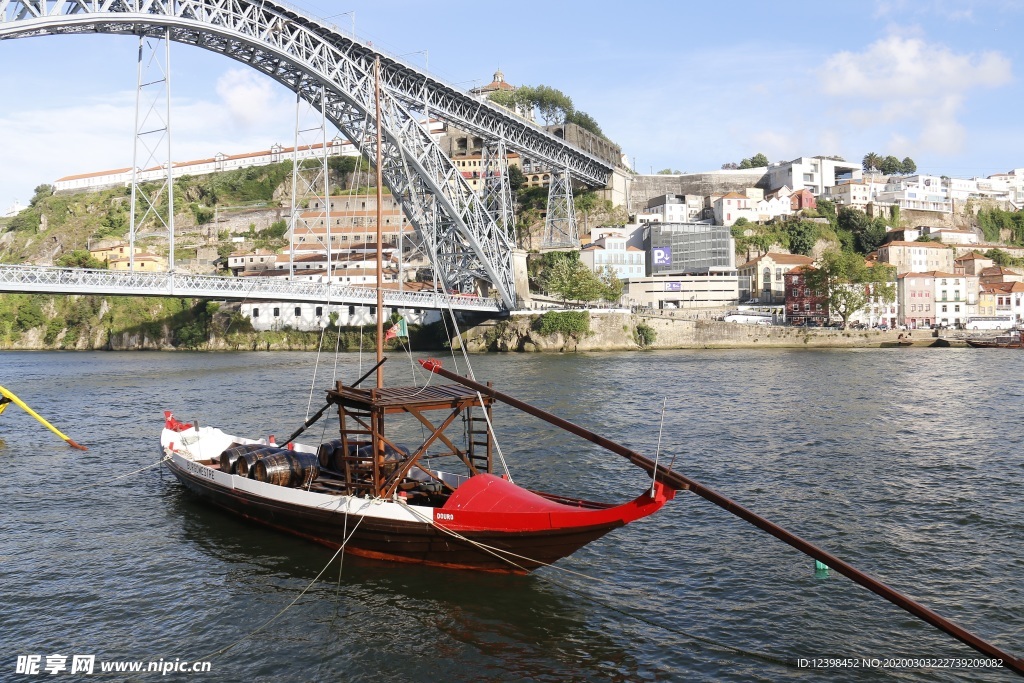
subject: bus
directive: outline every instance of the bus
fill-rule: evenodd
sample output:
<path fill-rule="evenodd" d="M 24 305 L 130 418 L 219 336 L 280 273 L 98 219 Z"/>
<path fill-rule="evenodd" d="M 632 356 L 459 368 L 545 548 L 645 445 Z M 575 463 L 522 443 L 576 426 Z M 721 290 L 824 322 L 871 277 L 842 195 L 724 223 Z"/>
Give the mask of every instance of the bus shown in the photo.
<path fill-rule="evenodd" d="M 965 324 L 965 328 L 971 330 L 994 330 L 1009 329 L 1015 326 L 1013 315 L 981 316 L 975 316 L 967 316 Z"/>
<path fill-rule="evenodd" d="M 732 311 L 722 319 L 726 322 L 732 322 L 746 324 L 773 325 L 773 319 L 772 314 L 754 311 Z"/>

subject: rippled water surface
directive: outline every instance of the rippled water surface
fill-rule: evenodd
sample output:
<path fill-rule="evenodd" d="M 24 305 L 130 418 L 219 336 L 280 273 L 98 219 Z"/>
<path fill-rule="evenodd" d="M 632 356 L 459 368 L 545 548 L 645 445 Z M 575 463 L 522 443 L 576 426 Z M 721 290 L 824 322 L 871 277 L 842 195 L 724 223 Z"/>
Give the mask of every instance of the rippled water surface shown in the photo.
<path fill-rule="evenodd" d="M 660 457 L 679 470 L 832 552 L 1004 649 L 1024 655 L 1024 459 L 1022 447 L 1024 353 L 997 350 L 884 349 L 832 351 L 687 351 L 623 354 L 483 356 L 472 359 L 478 378 L 653 456 L 657 449 L 662 400 L 666 401 Z M 692 494 L 681 494 L 656 515 L 613 533 L 558 564 L 528 577 L 504 577 L 380 563 L 347 557 L 265 630 L 211 659 L 212 673 L 163 680 L 272 681 L 538 681 L 1017 680 L 996 670 L 806 670 L 794 666 L 797 658 L 981 657 L 972 650 L 838 575 L 816 577 L 812 560 Z M 33 680 L 14 673 L 18 654 L 95 654 L 98 660 L 198 660 L 246 636 L 291 603 L 325 566 L 333 551 L 240 521 L 194 500 L 169 474 L 156 468 L 108 481 L 156 462 L 163 410 L 242 434 L 288 434 L 305 419 L 315 354 L 2 353 L 0 381 L 90 451 L 73 451 L 14 406 L 0 416 L 0 615 L 0 680 Z M 519 484 L 611 502 L 633 498 L 649 480 L 622 460 L 501 406 L 495 411 L 500 443 Z M 334 368 L 322 359 L 311 408 L 318 409 Z M 409 359 L 391 359 L 389 382 L 412 382 Z M 338 361 L 338 376 L 350 381 L 360 374 L 357 355 L 345 355 Z"/>

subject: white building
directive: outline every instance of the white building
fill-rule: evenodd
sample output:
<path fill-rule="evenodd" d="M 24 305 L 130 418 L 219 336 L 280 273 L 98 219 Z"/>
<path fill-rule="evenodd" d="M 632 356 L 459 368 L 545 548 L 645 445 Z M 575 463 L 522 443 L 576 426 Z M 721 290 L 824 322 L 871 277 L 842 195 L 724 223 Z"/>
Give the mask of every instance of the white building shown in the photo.
<path fill-rule="evenodd" d="M 628 244 L 629 239 L 626 234 L 606 234 L 580 250 L 580 260 L 592 271 L 599 274 L 609 267 L 615 273 L 616 277 L 623 280 L 634 277 L 642 277 L 646 271 L 646 254 L 644 250 Z"/>
<path fill-rule="evenodd" d="M 633 306 L 641 306 L 659 309 L 719 309 L 735 306 L 740 299 L 741 290 L 746 294 L 749 290 L 749 278 L 734 275 L 660 275 L 635 278 L 629 278 L 623 296 Z"/>
<path fill-rule="evenodd" d="M 875 200 L 882 203 L 898 206 L 901 210 L 930 211 L 941 213 L 951 213 L 953 206 L 942 178 L 938 176 L 920 175 L 910 176 L 892 176 L 881 191 L 875 195 Z"/>
<path fill-rule="evenodd" d="M 837 207 L 846 206 L 863 209 L 873 200 L 871 185 L 867 182 L 862 180 L 844 180 L 826 190 L 826 197 L 835 203 Z"/>
<path fill-rule="evenodd" d="M 22 206 L 16 199 L 11 206 L 2 214 L 0 214 L 0 217 L 11 217 L 15 216 L 22 211 L 28 207 Z"/>
<path fill-rule="evenodd" d="M 658 216 L 659 222 L 680 223 L 698 222 L 702 219 L 704 208 L 704 198 L 696 195 L 680 195 L 668 194 L 656 197 L 648 201 L 646 212 L 642 215 L 648 220 L 641 220 L 638 216 L 638 222 L 650 222 L 649 216 Z"/>
<path fill-rule="evenodd" d="M 1005 190 L 1007 196 L 1007 200 L 1013 202 L 1018 208 L 1024 205 L 1024 168 L 1017 168 L 1006 173 L 989 175 L 987 179 L 996 183 L 1001 183 L 1001 187 Z"/>
<path fill-rule="evenodd" d="M 825 194 L 827 189 L 836 185 L 843 180 L 860 180 L 863 174 L 861 165 L 819 157 L 801 157 L 791 161 L 771 163 L 768 168 L 769 188 L 774 190 L 787 186 L 793 189 L 809 189 L 816 197 Z"/>
<path fill-rule="evenodd" d="M 737 192 L 729 192 L 728 194 L 714 198 L 712 202 L 715 224 L 730 227 L 740 218 L 744 218 L 751 222 L 758 222 L 758 214 L 754 206 L 755 202 L 745 195 Z"/>
<path fill-rule="evenodd" d="M 240 307 L 240 313 L 250 320 L 255 330 L 260 331 L 291 329 L 307 331 L 321 329 L 330 323 L 331 313 L 337 316 L 336 324 L 343 327 L 369 325 L 376 324 L 375 306 L 335 305 L 280 302 L 243 302 Z M 440 320 L 440 313 L 431 309 L 402 309 L 396 309 L 409 324 L 430 324 Z M 389 318 L 393 309 L 384 308 L 384 320 Z"/>

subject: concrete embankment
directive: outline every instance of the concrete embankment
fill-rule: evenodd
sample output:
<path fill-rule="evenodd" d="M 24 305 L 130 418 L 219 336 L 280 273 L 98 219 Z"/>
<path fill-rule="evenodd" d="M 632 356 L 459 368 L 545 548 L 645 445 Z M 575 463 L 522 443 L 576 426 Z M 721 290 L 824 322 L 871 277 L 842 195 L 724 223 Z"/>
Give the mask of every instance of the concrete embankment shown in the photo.
<path fill-rule="evenodd" d="M 841 330 L 737 324 L 711 320 L 695 320 L 658 316 L 645 316 L 622 312 L 592 313 L 589 317 L 590 333 L 578 335 L 562 333 L 540 334 L 537 315 L 518 315 L 506 320 L 490 321 L 464 331 L 462 338 L 467 350 L 474 352 L 501 351 L 544 352 L 633 350 L 642 348 L 659 349 L 706 348 L 860 348 L 899 346 L 900 339 L 910 341 L 912 346 L 932 346 L 938 341 L 926 330 L 912 332 L 865 330 Z"/>

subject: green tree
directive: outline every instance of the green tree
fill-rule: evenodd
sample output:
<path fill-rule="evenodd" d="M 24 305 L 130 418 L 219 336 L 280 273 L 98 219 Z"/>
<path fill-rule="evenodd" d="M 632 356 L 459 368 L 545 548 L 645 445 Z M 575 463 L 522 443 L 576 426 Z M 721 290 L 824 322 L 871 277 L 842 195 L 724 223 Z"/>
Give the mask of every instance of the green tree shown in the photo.
<path fill-rule="evenodd" d="M 538 112 L 545 125 L 551 125 L 565 122 L 568 116 L 575 110 L 571 99 L 561 91 L 546 85 L 537 86 L 522 86 L 514 92 L 512 101 L 518 105 Z"/>
<path fill-rule="evenodd" d="M 863 230 L 855 235 L 855 242 L 859 251 L 865 254 L 872 252 L 876 249 L 884 242 L 887 232 L 887 227 L 884 221 L 880 217 L 870 221 Z"/>
<path fill-rule="evenodd" d="M 624 281 L 617 276 L 615 271 L 611 266 L 606 266 L 598 275 L 599 280 L 601 281 L 605 288 L 601 298 L 610 302 L 615 302 L 619 301 L 623 293 L 625 285 Z"/>
<path fill-rule="evenodd" d="M 767 157 L 762 153 L 757 153 L 750 159 L 751 167 L 756 168 L 765 167 L 769 165 L 769 161 Z"/>
<path fill-rule="evenodd" d="M 36 298 L 32 297 L 17 308 L 15 320 L 16 325 L 22 332 L 37 327 L 42 326 L 46 320 L 42 310 Z"/>
<path fill-rule="evenodd" d="M 800 220 L 802 221 L 791 221 L 786 224 L 786 228 L 789 235 L 789 247 L 791 252 L 804 255 L 810 255 L 819 238 L 819 232 L 818 225 L 814 222 Z"/>
<path fill-rule="evenodd" d="M 837 214 L 835 204 L 832 200 L 818 198 L 816 202 L 817 210 L 821 216 L 827 218 L 830 224 L 830 225 L 834 230 L 837 226 Z"/>
<path fill-rule="evenodd" d="M 82 249 L 78 249 L 63 254 L 55 261 L 56 265 L 62 267 L 101 269 L 106 269 L 106 264 L 92 256 L 88 250 Z"/>
<path fill-rule="evenodd" d="M 521 98 L 516 96 L 516 91 L 500 90 L 489 92 L 487 96 L 489 100 L 499 105 L 508 109 L 515 110 Z"/>
<path fill-rule="evenodd" d="M 889 154 L 881 161 L 879 169 L 884 175 L 889 175 L 900 174 L 902 166 L 898 158 Z"/>
<path fill-rule="evenodd" d="M 864 156 L 862 162 L 862 167 L 864 171 L 879 170 L 882 162 L 882 157 L 874 152 L 870 152 Z"/>
<path fill-rule="evenodd" d="M 34 194 L 29 204 L 33 208 L 37 203 L 46 198 L 51 196 L 54 192 L 54 186 L 47 184 L 41 184 L 34 189 Z"/>
<path fill-rule="evenodd" d="M 596 120 L 588 114 L 582 111 L 576 110 L 567 113 L 565 119 L 565 123 L 573 123 L 586 130 L 600 137 L 606 138 Z"/>
<path fill-rule="evenodd" d="M 676 170 L 669 168 L 665 168 L 660 170 L 655 174 L 662 175 L 680 175 L 682 171 Z"/>
<path fill-rule="evenodd" d="M 519 166 L 511 164 L 508 167 L 509 186 L 513 192 L 517 191 L 525 184 L 526 180 L 525 176 Z"/>
<path fill-rule="evenodd" d="M 900 172 L 906 175 L 910 175 L 916 173 L 917 169 L 916 164 L 910 157 L 905 157 L 901 163 Z"/>
<path fill-rule="evenodd" d="M 997 265 L 1005 267 L 1009 267 L 1013 260 L 1009 253 L 1002 250 L 993 248 L 988 250 L 984 253 L 985 257 L 992 260 Z"/>
<path fill-rule="evenodd" d="M 822 294 L 827 302 L 829 313 L 840 318 L 844 329 L 852 315 L 866 308 L 873 297 L 888 304 L 895 300 L 894 268 L 880 263 L 870 267 L 866 264 L 862 256 L 852 252 L 829 250 L 821 258 L 817 267 L 808 269 L 805 273 L 805 281 L 810 288 Z"/>
<path fill-rule="evenodd" d="M 861 210 L 856 208 L 844 206 L 839 209 L 837 216 L 837 228 L 856 234 L 866 229 L 870 221 L 866 214 Z"/>

